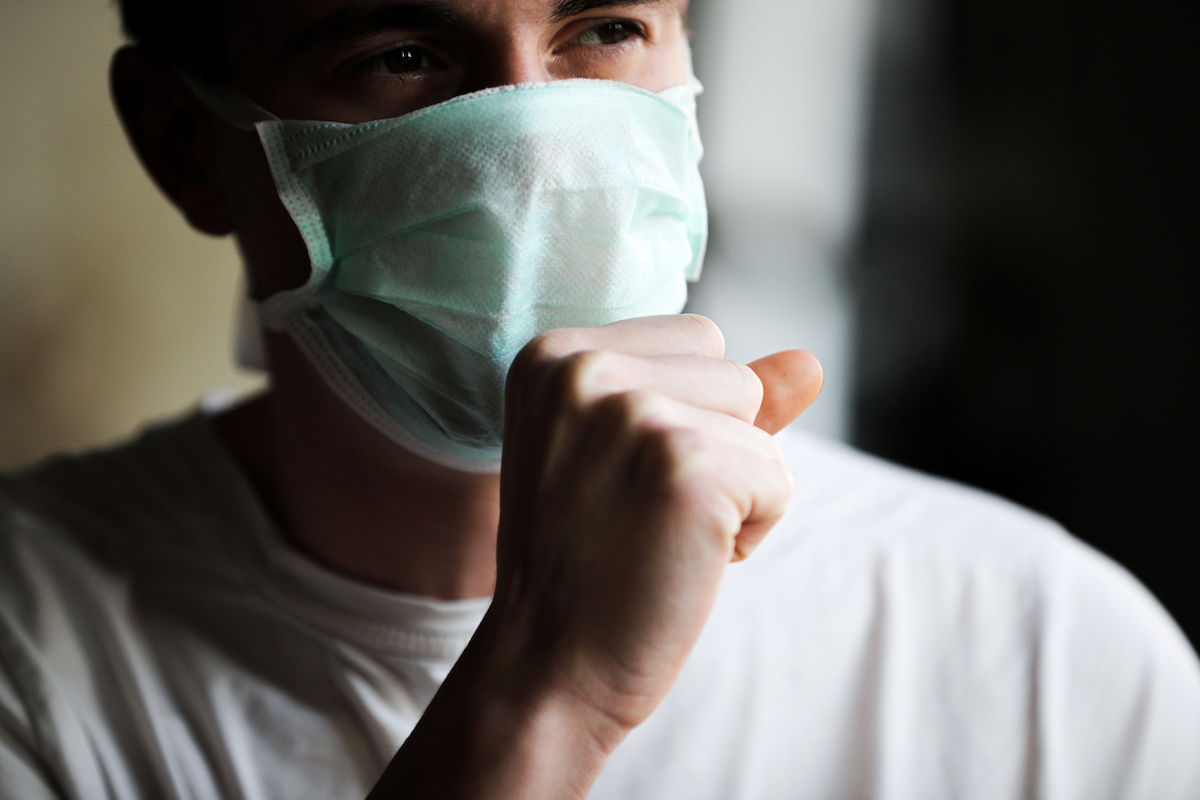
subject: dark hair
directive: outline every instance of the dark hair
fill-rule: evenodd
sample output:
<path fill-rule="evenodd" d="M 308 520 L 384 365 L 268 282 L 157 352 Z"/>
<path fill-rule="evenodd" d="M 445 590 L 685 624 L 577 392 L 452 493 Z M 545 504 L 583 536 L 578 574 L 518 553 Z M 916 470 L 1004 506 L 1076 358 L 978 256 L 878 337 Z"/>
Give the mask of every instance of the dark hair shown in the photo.
<path fill-rule="evenodd" d="M 166 66 L 186 69 L 204 80 L 219 82 L 226 78 L 226 52 L 222 21 L 224 0 L 116 0 L 120 14 L 123 32 L 129 40 L 140 47 L 150 56 Z"/>

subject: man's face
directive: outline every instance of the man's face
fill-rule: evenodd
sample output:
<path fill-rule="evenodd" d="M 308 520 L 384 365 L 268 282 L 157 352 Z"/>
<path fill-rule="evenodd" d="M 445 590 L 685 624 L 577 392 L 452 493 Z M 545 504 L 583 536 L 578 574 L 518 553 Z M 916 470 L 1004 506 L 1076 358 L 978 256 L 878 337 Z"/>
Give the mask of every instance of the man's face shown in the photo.
<path fill-rule="evenodd" d="M 331 120 L 354 123 L 396 116 L 466 93 L 491 86 L 572 78 L 596 78 L 622 81 L 656 92 L 685 81 L 683 0 L 415 0 L 259 0 L 232 4 L 226 18 L 230 81 L 281 118 Z"/>
<path fill-rule="evenodd" d="M 246 0 L 230 5 L 225 18 L 229 82 L 282 119 L 326 120 L 353 123 L 398 116 L 466 93 L 494 86 L 575 78 L 615 79 L 655 92 L 683 83 L 688 76 L 684 19 L 686 0 L 283 0 Z M 279 201 L 256 135 L 235 130 L 214 118 L 212 128 L 222 168 L 226 210 L 246 262 L 254 295 L 259 298 L 303 284 L 310 274 L 307 254 L 293 223 Z"/>

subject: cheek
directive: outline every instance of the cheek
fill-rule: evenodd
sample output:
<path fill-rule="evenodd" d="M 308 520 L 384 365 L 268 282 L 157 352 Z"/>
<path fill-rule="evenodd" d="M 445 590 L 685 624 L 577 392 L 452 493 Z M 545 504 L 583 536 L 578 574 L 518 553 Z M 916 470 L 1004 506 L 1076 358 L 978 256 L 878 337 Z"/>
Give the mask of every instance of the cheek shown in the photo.
<path fill-rule="evenodd" d="M 663 35 L 657 46 L 648 52 L 642 80 L 634 83 L 640 87 L 656 93 L 684 83 L 689 75 L 686 39 L 681 22 L 675 27 Z"/>
<path fill-rule="evenodd" d="M 308 254 L 298 230 L 279 198 L 262 149 L 255 136 L 234 132 L 225 138 L 223 178 L 228 196 L 234 232 L 243 258 L 254 299 L 259 300 L 283 290 L 299 287 L 307 281 L 311 271 Z"/>

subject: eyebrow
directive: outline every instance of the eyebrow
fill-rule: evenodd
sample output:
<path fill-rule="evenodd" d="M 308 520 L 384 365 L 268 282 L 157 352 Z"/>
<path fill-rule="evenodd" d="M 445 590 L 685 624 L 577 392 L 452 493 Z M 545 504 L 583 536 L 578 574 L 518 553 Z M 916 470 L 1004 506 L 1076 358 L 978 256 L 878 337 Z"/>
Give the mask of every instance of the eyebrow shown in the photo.
<path fill-rule="evenodd" d="M 433 0 L 429 2 L 385 2 L 375 5 L 341 8 L 322 18 L 289 40 L 283 49 L 283 58 L 291 58 L 311 50 L 327 49 L 386 30 L 443 30 L 453 28 L 461 24 L 461 17 L 446 4 Z M 558 22 L 598 8 L 627 6 L 664 5 L 678 0 L 556 0 L 551 7 L 551 22 Z"/>
<path fill-rule="evenodd" d="M 322 18 L 289 40 L 283 50 L 284 57 L 289 58 L 309 51 L 329 48 L 383 31 L 404 29 L 439 30 L 453 28 L 460 23 L 460 16 L 442 2 L 406 2 L 342 8 Z"/>
<path fill-rule="evenodd" d="M 559 22 L 579 14 L 599 8 L 622 6 L 665 5 L 673 0 L 556 0 L 552 7 L 551 22 Z"/>

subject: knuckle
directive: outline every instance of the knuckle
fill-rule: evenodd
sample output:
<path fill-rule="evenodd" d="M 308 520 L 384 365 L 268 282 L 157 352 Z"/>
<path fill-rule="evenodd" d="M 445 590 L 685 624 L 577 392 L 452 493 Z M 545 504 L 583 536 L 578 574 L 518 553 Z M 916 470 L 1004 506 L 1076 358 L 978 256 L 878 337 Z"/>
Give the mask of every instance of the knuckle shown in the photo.
<path fill-rule="evenodd" d="M 579 329 L 556 329 L 537 335 L 519 351 L 510 367 L 507 378 L 508 392 L 517 391 L 522 394 L 531 391 L 537 396 L 547 398 L 546 391 L 561 396 L 565 390 L 571 390 L 571 382 L 580 368 L 577 363 L 587 344 L 586 338 Z"/>
<path fill-rule="evenodd" d="M 792 480 L 791 473 L 784 466 L 785 459 L 782 448 L 777 440 L 772 436 L 763 431 L 763 437 L 765 440 L 765 444 L 769 451 L 771 460 L 781 468 L 788 476 L 789 480 Z"/>
<path fill-rule="evenodd" d="M 514 362 L 513 369 L 519 369 L 522 373 L 542 371 L 572 353 L 585 348 L 584 338 L 578 329 L 565 328 L 547 331 L 537 335 L 521 349 Z"/>
<path fill-rule="evenodd" d="M 636 389 L 605 395 L 596 401 L 596 413 L 619 430 L 630 431 L 637 431 L 639 436 L 658 435 L 661 415 L 661 398 L 647 390 Z"/>
<path fill-rule="evenodd" d="M 659 430 L 659 437 L 664 448 L 679 456 L 691 456 L 708 450 L 709 438 L 698 430 L 688 427 L 672 427 Z"/>
<path fill-rule="evenodd" d="M 754 370 L 744 364 L 738 362 L 731 361 L 727 362 L 733 365 L 737 371 L 745 392 L 744 396 L 747 407 L 750 412 L 749 417 L 751 422 L 762 404 L 764 397 L 764 387 L 762 381 Z"/>
<path fill-rule="evenodd" d="M 509 385 L 521 384 L 526 382 L 539 371 L 544 362 L 540 347 L 539 337 L 526 344 L 518 353 L 510 366 L 507 378 Z"/>
<path fill-rule="evenodd" d="M 695 327 L 697 337 L 698 349 L 702 354 L 717 358 L 723 358 L 725 351 L 725 339 L 719 327 L 710 318 L 697 314 L 683 314 L 683 318 L 689 320 Z"/>
<path fill-rule="evenodd" d="M 604 381 L 611 371 L 616 358 L 615 354 L 609 352 L 596 350 L 584 350 L 572 354 L 563 359 L 564 366 L 571 378 L 581 386 L 590 386 Z"/>
<path fill-rule="evenodd" d="M 665 425 L 644 426 L 639 432 L 638 446 L 639 460 L 643 466 L 644 473 L 650 475 L 654 483 L 676 495 L 690 495 L 697 487 L 706 483 L 711 461 L 708 457 L 709 445 L 707 438 L 700 432 L 691 428 Z"/>
<path fill-rule="evenodd" d="M 551 390 L 560 397 L 568 398 L 581 404 L 601 393 L 613 356 L 603 351 L 580 350 L 560 358 L 551 366 L 549 371 Z"/>
<path fill-rule="evenodd" d="M 764 472 L 763 483 L 769 483 L 769 487 L 764 487 L 765 491 L 774 495 L 785 504 L 793 494 L 795 485 L 794 478 L 790 471 L 783 465 L 771 462 Z"/>
<path fill-rule="evenodd" d="M 785 468 L 782 468 L 782 475 L 781 477 L 785 485 L 785 494 L 788 500 L 794 495 L 796 483 L 795 482 L 795 477 L 791 471 Z"/>

